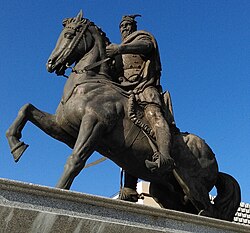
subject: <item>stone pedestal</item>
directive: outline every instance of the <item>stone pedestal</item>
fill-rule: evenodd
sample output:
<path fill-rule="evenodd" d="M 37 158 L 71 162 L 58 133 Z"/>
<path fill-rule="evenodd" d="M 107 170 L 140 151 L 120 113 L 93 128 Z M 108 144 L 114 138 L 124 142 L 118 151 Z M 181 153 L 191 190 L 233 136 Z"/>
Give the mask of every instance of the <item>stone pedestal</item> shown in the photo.
<path fill-rule="evenodd" d="M 250 232 L 250 227 L 227 222 L 184 213 L 135 204 L 112 199 L 52 188 L 8 180 L 0 179 L 0 233 L 12 233 L 16 232 L 21 233 L 35 232 L 44 233 L 70 233 L 132 233 L 185 232 L 215 233 L 244 232 Z"/>

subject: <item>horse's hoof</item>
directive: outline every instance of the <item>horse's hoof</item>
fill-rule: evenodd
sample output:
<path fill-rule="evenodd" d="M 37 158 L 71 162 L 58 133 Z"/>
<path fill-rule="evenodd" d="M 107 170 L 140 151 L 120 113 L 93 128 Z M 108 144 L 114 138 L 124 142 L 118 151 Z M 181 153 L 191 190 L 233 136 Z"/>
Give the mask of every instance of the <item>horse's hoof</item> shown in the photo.
<path fill-rule="evenodd" d="M 12 154 L 15 161 L 16 162 L 18 162 L 20 158 L 24 152 L 28 147 L 30 145 L 28 145 L 23 142 L 19 142 L 11 151 Z"/>
<path fill-rule="evenodd" d="M 120 189 L 120 191 L 118 199 L 125 201 L 133 202 L 137 202 L 140 197 L 140 195 L 136 192 L 137 191 L 130 188 L 126 187 L 124 187 Z"/>

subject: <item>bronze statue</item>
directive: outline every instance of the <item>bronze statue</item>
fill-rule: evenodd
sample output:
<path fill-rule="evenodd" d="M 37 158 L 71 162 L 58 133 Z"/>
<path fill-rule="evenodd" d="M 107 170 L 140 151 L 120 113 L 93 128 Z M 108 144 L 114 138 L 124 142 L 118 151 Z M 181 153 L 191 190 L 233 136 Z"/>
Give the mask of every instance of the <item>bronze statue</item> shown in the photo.
<path fill-rule="evenodd" d="M 146 126 L 149 122 L 144 115 L 143 107 L 132 100 L 130 93 L 125 90 L 122 85 L 114 81 L 112 64 L 110 58 L 106 56 L 106 46 L 110 43 L 104 32 L 88 19 L 82 17 L 82 11 L 74 18 L 68 18 L 63 21 L 64 27 L 59 37 L 55 48 L 49 58 L 47 64 L 47 70 L 63 76 L 66 69 L 74 65 L 65 85 L 63 96 L 54 115 L 42 111 L 30 104 L 26 104 L 20 109 L 17 117 L 6 133 L 7 138 L 15 161 L 19 160 L 27 146 L 24 142 L 20 141 L 25 124 L 29 121 L 54 138 L 66 144 L 74 150 L 67 160 L 63 173 L 56 187 L 65 189 L 69 189 L 75 178 L 84 167 L 88 158 L 96 151 L 110 159 L 132 176 L 151 182 L 150 193 L 163 207 L 176 210 L 232 221 L 240 202 L 240 189 L 236 180 L 227 174 L 219 172 L 217 163 L 214 154 L 204 140 L 190 133 L 182 133 L 176 128 L 170 129 L 172 137 L 170 147 L 170 153 L 175 162 L 175 167 L 172 171 L 160 172 L 151 172 L 145 165 L 146 160 L 151 161 L 156 144 L 156 138 Z M 214 186 L 217 188 L 218 193 L 213 205 L 209 199 L 209 192 Z M 131 115 L 137 119 L 132 121 Z"/>
<path fill-rule="evenodd" d="M 121 64 L 117 64 L 118 70 L 118 75 L 122 86 L 127 90 L 133 90 L 133 95 L 135 95 L 136 100 L 140 102 L 140 104 L 144 105 L 144 114 L 155 135 L 157 147 L 157 151 L 154 151 L 153 162 L 146 160 L 145 162 L 147 167 L 153 172 L 158 170 L 166 171 L 166 169 L 172 170 L 174 164 L 173 160 L 170 156 L 170 142 L 171 136 L 168 124 L 163 115 L 162 102 L 160 93 L 162 89 L 160 85 L 161 65 L 157 43 L 154 37 L 149 33 L 145 31 L 137 31 L 137 25 L 135 19 L 135 17 L 140 15 L 132 15 L 128 16 L 123 16 L 120 25 L 120 30 L 122 38 L 122 42 L 120 45 L 112 44 L 106 47 L 107 56 L 114 57 L 121 54 Z M 119 63 L 118 59 L 115 60 Z"/>

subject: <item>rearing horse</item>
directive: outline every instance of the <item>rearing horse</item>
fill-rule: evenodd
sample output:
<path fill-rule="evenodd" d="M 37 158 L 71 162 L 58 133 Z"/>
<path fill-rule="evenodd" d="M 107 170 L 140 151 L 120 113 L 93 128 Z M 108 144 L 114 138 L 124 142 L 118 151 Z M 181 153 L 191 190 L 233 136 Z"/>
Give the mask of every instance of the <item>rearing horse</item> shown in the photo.
<path fill-rule="evenodd" d="M 176 131 L 172 133 L 173 142 L 171 148 L 171 153 L 176 163 L 176 168 L 173 172 L 162 175 L 150 172 L 145 165 L 145 160 L 150 159 L 153 153 L 152 146 L 144 132 L 132 122 L 128 116 L 128 93 L 110 81 L 112 74 L 107 63 L 103 63 L 88 71 L 84 68 L 105 58 L 105 48 L 109 41 L 103 32 L 93 23 L 86 19 L 82 18 L 82 11 L 74 18 L 69 18 L 63 21 L 64 28 L 61 33 L 56 45 L 47 63 L 47 70 L 63 76 L 66 69 L 75 63 L 65 85 L 63 97 L 54 115 L 42 111 L 29 104 L 24 105 L 19 111 L 18 115 L 6 133 L 11 150 L 16 163 L 26 149 L 28 145 L 20 141 L 22 130 L 28 120 L 52 137 L 66 144 L 74 150 L 67 160 L 63 173 L 56 187 L 66 189 L 70 189 L 72 182 L 84 167 L 88 158 L 96 151 L 110 159 L 132 175 L 151 182 L 151 195 L 165 208 L 184 211 L 232 221 L 240 202 L 240 189 L 236 180 L 229 175 L 219 172 L 215 156 L 204 140 L 192 134 Z M 209 193 L 214 186 L 216 186 L 218 194 L 212 205 L 209 199 Z"/>

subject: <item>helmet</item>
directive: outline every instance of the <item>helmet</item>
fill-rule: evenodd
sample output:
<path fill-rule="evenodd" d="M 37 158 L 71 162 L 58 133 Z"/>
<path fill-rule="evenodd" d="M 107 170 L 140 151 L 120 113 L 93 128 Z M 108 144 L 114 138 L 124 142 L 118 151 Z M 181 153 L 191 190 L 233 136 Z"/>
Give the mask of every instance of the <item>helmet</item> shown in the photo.
<path fill-rule="evenodd" d="M 121 23 L 125 21 L 127 21 L 134 25 L 136 27 L 138 26 L 136 25 L 137 23 L 135 20 L 135 18 L 139 16 L 140 17 L 142 16 L 138 14 L 134 14 L 136 15 L 127 15 L 123 16 L 119 26 L 121 26 Z"/>

